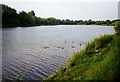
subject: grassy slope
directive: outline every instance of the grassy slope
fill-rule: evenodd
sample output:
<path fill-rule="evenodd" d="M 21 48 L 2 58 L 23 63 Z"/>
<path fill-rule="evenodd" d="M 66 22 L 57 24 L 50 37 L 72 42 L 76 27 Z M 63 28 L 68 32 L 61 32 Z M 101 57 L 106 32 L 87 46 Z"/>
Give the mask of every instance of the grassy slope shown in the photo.
<path fill-rule="evenodd" d="M 120 35 L 115 34 L 113 35 L 105 35 L 95 39 L 95 40 L 90 43 L 87 44 L 84 50 L 79 51 L 81 52 L 76 52 L 72 55 L 71 59 L 70 57 L 66 63 L 66 68 L 64 69 L 62 65 L 60 67 L 57 72 L 57 74 L 51 74 L 48 80 L 108 80 L 119 79 L 120 81 L 120 75 L 119 77 L 120 71 L 120 40 Z"/>

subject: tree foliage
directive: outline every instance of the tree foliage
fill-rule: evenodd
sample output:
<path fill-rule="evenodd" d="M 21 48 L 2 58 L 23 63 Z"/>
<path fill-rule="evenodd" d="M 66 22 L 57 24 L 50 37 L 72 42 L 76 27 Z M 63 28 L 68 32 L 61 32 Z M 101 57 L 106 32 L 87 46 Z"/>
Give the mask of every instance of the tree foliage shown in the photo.
<path fill-rule="evenodd" d="M 90 19 L 88 20 L 72 20 L 68 19 L 62 20 L 54 18 L 55 17 L 43 18 L 35 16 L 35 12 L 32 10 L 29 12 L 22 11 L 18 13 L 17 12 L 16 10 L 12 8 L 7 6 L 8 5 L 0 4 L 1 7 L 2 5 L 2 27 L 13 27 L 22 26 L 20 27 L 33 26 L 48 25 L 93 25 L 91 24 L 98 25 L 114 25 L 114 22 L 118 21 L 116 20 L 112 20 L 114 21 L 109 20 L 103 21 L 105 20 L 95 21 Z"/>
<path fill-rule="evenodd" d="M 18 16 L 19 16 L 16 11 L 16 10 L 9 7 L 5 5 L 2 5 L 2 20 L 3 26 L 11 26 L 9 27 L 14 26 L 18 26 L 19 22 L 19 21 L 18 18 L 19 20 Z"/>

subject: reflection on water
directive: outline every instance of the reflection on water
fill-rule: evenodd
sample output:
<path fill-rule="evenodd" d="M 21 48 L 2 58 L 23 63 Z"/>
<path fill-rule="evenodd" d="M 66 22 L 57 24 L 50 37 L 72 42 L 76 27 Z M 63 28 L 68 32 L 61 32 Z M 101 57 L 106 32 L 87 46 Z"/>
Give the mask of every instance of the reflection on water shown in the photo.
<path fill-rule="evenodd" d="M 23 28 L 19 27 L 15 28 L 7 28 L 2 30 L 3 37 L 2 38 L 2 60 L 3 64 L 2 68 L 3 75 L 3 79 L 12 79 L 16 77 L 17 76 L 25 80 L 36 79 L 37 81 L 37 79 L 41 80 L 49 76 L 50 72 L 56 73 L 55 72 L 57 68 L 58 68 L 60 64 L 63 64 L 65 67 L 65 61 L 71 56 L 74 51 L 78 51 L 82 48 L 83 48 L 86 42 L 90 41 L 94 38 L 104 34 L 109 34 L 114 33 L 113 27 L 111 26 L 89 26 L 81 25 L 83 26 L 77 25 L 62 25 L 58 26 L 45 26 L 29 27 Z"/>

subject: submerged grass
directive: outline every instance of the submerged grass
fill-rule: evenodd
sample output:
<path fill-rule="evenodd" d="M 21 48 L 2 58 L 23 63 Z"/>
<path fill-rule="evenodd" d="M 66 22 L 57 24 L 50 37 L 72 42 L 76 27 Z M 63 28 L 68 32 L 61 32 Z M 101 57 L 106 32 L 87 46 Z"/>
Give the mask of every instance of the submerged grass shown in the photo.
<path fill-rule="evenodd" d="M 120 80 L 120 59 L 119 61 L 120 55 L 119 56 L 120 50 L 120 36 L 119 34 L 116 34 L 112 35 L 104 35 L 100 37 L 95 39 L 91 42 L 87 44 L 86 45 L 85 49 L 84 49 L 79 52 L 77 52 L 73 53 L 72 57 L 70 57 L 66 63 L 66 68 L 64 69 L 62 65 L 60 67 L 56 74 L 52 74 L 47 80 L 116 80 L 116 79 Z"/>

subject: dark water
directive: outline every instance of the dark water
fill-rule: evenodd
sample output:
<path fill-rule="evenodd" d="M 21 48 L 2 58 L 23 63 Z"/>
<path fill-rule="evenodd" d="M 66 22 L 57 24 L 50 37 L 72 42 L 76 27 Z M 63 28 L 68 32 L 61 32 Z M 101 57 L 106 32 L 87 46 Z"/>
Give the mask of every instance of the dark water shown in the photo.
<path fill-rule="evenodd" d="M 59 66 L 61 64 L 66 65 L 64 64 L 68 57 L 70 57 L 74 51 L 78 51 L 82 48 L 83 48 L 86 42 L 90 41 L 94 38 L 104 34 L 110 34 L 114 33 L 114 30 L 112 26 L 89 26 L 81 25 L 83 26 L 77 25 L 61 25 L 59 26 L 42 26 L 32 27 L 20 28 L 22 27 L 10 28 L 2 29 L 2 74 L 3 72 L 2 77 L 4 79 L 12 79 L 16 77 L 19 77 L 25 80 L 30 80 L 32 79 L 41 80 L 49 76 L 50 72 L 56 73 L 55 72 L 56 70 Z"/>

